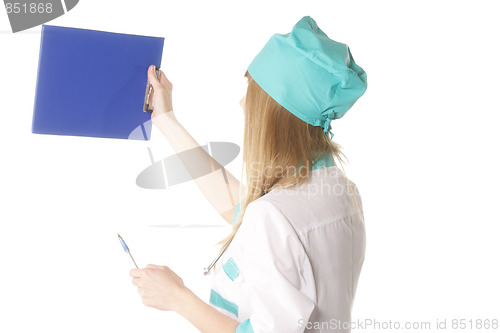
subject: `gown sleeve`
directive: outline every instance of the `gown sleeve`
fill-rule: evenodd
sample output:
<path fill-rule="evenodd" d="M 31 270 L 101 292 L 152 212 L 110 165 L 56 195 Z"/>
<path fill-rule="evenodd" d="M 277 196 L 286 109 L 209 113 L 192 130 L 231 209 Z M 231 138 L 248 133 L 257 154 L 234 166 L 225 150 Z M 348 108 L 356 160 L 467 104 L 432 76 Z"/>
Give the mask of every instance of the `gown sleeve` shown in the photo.
<path fill-rule="evenodd" d="M 241 273 L 247 286 L 240 301 L 243 307 L 250 310 L 249 318 L 243 320 L 237 328 L 235 333 L 266 333 L 270 332 L 279 333 L 296 333 L 303 332 L 305 325 L 315 307 L 315 303 L 311 298 L 316 299 L 311 265 L 302 245 L 295 231 L 287 219 L 271 201 L 254 201 L 248 206 L 240 228 L 241 236 Z"/>

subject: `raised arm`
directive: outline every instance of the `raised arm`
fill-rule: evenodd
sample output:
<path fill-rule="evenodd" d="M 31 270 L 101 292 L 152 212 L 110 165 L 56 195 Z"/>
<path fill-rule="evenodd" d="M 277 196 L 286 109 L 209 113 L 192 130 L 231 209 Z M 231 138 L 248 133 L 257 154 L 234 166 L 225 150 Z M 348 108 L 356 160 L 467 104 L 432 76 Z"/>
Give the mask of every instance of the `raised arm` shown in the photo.
<path fill-rule="evenodd" d="M 192 176 L 201 192 L 216 210 L 227 222 L 231 224 L 235 207 L 240 201 L 240 186 L 242 186 L 241 193 L 245 193 L 245 188 L 239 183 L 241 182 L 209 155 L 177 120 L 174 114 L 172 104 L 172 90 L 173 86 L 162 71 L 159 81 L 154 74 L 154 66 L 150 66 L 148 73 L 148 77 L 153 87 L 153 108 L 152 121 L 168 141 L 175 152 L 182 162 L 186 169 Z M 201 171 L 204 175 L 199 177 Z M 210 171 L 205 174 L 205 170 Z"/>

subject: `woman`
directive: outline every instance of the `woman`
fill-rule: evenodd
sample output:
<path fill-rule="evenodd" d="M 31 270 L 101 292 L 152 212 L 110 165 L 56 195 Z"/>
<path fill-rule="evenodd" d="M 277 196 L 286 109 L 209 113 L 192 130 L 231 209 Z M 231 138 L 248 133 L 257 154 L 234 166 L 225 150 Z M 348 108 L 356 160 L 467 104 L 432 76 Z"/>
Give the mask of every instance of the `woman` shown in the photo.
<path fill-rule="evenodd" d="M 248 188 L 244 189 L 233 176 L 218 165 L 216 172 L 196 180 L 199 187 L 224 218 L 233 225 L 233 232 L 223 240 L 219 258 L 213 266 L 214 274 L 209 304 L 202 301 L 185 286 L 180 278 L 166 266 L 149 265 L 144 269 L 132 269 L 131 274 L 145 305 L 164 310 L 176 311 L 204 333 L 213 332 L 295 332 L 350 331 L 351 310 L 365 252 L 365 232 L 361 200 L 357 188 L 335 164 L 334 158 L 343 163 L 339 146 L 332 141 L 331 120 L 340 118 L 366 90 L 366 74 L 354 61 L 347 45 L 333 41 L 322 32 L 312 18 L 305 16 L 297 23 L 289 34 L 275 34 L 251 63 L 245 75 L 248 80 L 247 94 L 242 102 L 245 118 L 243 157 Z M 148 74 L 154 88 L 152 120 L 167 138 L 177 153 L 200 147 L 175 119 L 172 104 L 172 85 L 164 74 L 157 80 L 152 66 Z M 209 190 L 218 184 L 226 184 L 231 195 Z M 210 163 L 210 156 L 198 148 L 199 162 Z"/>

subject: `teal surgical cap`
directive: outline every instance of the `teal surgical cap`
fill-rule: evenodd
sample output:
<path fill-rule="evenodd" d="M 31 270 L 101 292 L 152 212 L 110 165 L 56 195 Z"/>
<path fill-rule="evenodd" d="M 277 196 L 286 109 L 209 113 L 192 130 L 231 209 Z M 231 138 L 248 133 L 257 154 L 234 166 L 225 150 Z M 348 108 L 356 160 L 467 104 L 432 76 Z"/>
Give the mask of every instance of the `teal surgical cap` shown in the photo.
<path fill-rule="evenodd" d="M 331 121 L 342 117 L 366 90 L 367 86 L 367 76 L 364 70 L 355 63 L 348 46 L 330 39 L 317 25 L 315 21 L 308 15 L 297 22 L 290 33 L 284 34 L 274 34 L 252 61 L 248 68 L 248 72 L 257 84 L 277 102 L 300 119 L 314 126 L 321 126 L 325 134 L 332 138 Z"/>

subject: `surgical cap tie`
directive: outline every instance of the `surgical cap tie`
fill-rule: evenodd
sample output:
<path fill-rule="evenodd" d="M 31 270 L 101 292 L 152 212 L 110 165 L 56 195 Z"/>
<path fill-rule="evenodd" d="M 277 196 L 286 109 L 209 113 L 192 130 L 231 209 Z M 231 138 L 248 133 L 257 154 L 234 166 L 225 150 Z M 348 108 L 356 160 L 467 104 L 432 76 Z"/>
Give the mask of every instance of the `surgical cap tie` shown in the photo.
<path fill-rule="evenodd" d="M 330 140 L 333 139 L 334 134 L 333 133 L 331 129 L 331 121 L 332 120 L 328 119 L 324 122 L 323 131 L 327 136 L 328 136 Z"/>

